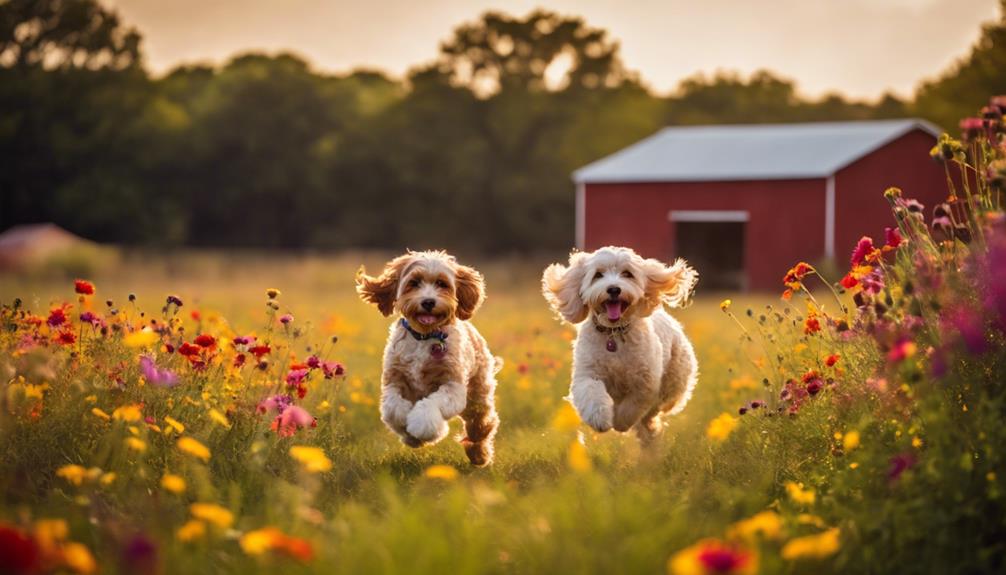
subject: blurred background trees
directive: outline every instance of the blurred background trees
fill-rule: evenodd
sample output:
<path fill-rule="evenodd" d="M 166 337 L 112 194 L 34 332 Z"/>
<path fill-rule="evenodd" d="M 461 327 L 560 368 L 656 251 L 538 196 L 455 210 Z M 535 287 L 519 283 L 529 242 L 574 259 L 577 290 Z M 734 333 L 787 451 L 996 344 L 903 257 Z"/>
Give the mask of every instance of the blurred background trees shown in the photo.
<path fill-rule="evenodd" d="M 849 101 L 836 93 L 814 101 L 802 97 L 793 83 L 764 70 L 748 77 L 723 72 L 684 79 L 674 95 L 656 96 L 620 60 L 618 43 L 580 19 L 538 10 L 522 18 L 493 12 L 457 27 L 440 48 L 440 56 L 399 81 L 366 69 L 345 75 L 321 74 L 296 55 L 243 54 L 218 67 L 182 66 L 157 79 L 143 68 L 140 35 L 96 0 L 5 0 L 0 9 L 0 230 L 16 223 L 51 221 L 95 240 L 159 246 L 239 246 L 276 248 L 445 247 L 465 254 L 567 250 L 573 238 L 572 170 L 668 125 L 864 119 L 921 115 L 949 128 L 993 94 L 1006 92 L 1006 26 L 1003 21 L 987 26 L 971 54 L 937 78 L 922 85 L 913 102 L 888 95 L 876 102 Z"/>

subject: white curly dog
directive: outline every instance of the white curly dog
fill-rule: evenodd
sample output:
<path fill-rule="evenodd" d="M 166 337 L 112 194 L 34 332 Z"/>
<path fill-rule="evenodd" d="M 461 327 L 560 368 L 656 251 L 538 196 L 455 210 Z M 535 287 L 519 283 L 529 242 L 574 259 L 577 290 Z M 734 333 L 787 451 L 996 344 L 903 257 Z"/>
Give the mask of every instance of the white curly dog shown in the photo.
<path fill-rule="evenodd" d="M 598 432 L 634 430 L 645 445 L 661 433 L 663 413 L 677 414 L 686 406 L 697 382 L 698 366 L 694 351 L 679 322 L 664 310 L 665 305 L 679 307 L 689 300 L 699 275 L 680 258 L 671 267 L 655 259 L 645 259 L 626 247 L 605 247 L 591 253 L 572 252 L 568 265 L 553 264 L 545 269 L 542 280 L 543 294 L 554 310 L 565 320 L 577 326 L 569 400 L 583 421 Z"/>

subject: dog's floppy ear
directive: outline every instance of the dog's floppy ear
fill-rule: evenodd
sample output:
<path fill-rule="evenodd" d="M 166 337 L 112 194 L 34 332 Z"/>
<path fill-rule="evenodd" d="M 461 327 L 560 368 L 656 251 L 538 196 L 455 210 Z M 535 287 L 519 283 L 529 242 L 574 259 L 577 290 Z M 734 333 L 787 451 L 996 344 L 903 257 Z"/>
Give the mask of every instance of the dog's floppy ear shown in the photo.
<path fill-rule="evenodd" d="M 576 324 L 585 320 L 588 314 L 588 307 L 580 295 L 580 291 L 586 269 L 587 254 L 580 252 L 574 252 L 570 254 L 568 267 L 561 264 L 552 264 L 545 269 L 542 278 L 542 293 L 554 311 L 567 321 Z"/>
<path fill-rule="evenodd" d="M 480 272 L 468 266 L 457 264 L 455 268 L 455 293 L 458 304 L 456 311 L 457 318 L 461 320 L 468 320 L 474 315 L 486 297 L 484 278 Z"/>
<path fill-rule="evenodd" d="M 377 306 L 379 311 L 385 316 L 389 316 L 393 313 L 399 283 L 403 271 L 414 256 L 410 253 L 389 261 L 380 275 L 376 277 L 367 275 L 362 265 L 356 273 L 356 291 L 363 300 Z"/>
<path fill-rule="evenodd" d="M 695 286 L 698 280 L 698 273 L 682 259 L 678 258 L 670 267 L 655 259 L 643 259 L 639 265 L 644 271 L 646 280 L 645 295 L 648 304 L 655 308 L 663 304 L 673 307 L 682 307 L 690 302 Z"/>

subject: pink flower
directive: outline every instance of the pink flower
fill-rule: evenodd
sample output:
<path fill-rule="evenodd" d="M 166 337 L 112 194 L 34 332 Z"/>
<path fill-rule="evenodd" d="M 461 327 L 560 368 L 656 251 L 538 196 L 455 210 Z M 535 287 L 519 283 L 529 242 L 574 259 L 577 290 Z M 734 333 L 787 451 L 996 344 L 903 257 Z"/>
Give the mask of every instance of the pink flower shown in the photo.
<path fill-rule="evenodd" d="M 906 337 L 903 337 L 899 339 L 888 353 L 887 358 L 890 363 L 899 363 L 914 355 L 917 349 L 917 347 L 915 343 Z"/>
<path fill-rule="evenodd" d="M 293 400 L 291 396 L 287 395 L 275 395 L 266 398 L 258 404 L 257 409 L 260 413 L 267 413 L 273 411 L 279 414 L 282 414 L 284 410 L 292 404 Z"/>
<path fill-rule="evenodd" d="M 324 377 L 327 379 L 331 379 L 335 376 L 340 376 L 344 374 L 344 368 L 342 364 L 334 361 L 326 361 L 321 363 L 321 367 L 324 373 Z"/>
<path fill-rule="evenodd" d="M 178 384 L 178 376 L 171 371 L 165 368 L 158 368 L 153 359 L 148 356 L 141 356 L 139 361 L 141 373 L 148 382 L 154 385 L 164 387 L 173 387 Z"/>
<path fill-rule="evenodd" d="M 858 266 L 864 263 L 877 250 L 874 246 L 872 238 L 868 236 L 863 236 L 858 242 L 852 254 L 851 263 L 854 266 Z"/>
<path fill-rule="evenodd" d="M 291 314 L 285 314 L 281 316 L 280 315 L 279 320 L 282 324 L 286 325 L 292 322 L 294 318 Z"/>
<path fill-rule="evenodd" d="M 301 384 L 308 374 L 308 369 L 298 369 L 289 371 L 286 377 L 286 383 L 288 387 L 296 387 Z"/>
<path fill-rule="evenodd" d="M 276 417 L 272 424 L 271 428 L 277 432 L 280 436 L 285 437 L 291 436 L 296 433 L 299 429 L 307 427 L 316 427 L 316 419 L 301 407 L 294 405 L 290 405 L 283 410 L 282 414 Z"/>
<path fill-rule="evenodd" d="M 979 355 L 987 352 L 990 348 L 990 344 L 985 334 L 984 324 L 985 324 L 983 317 L 971 309 L 961 308 L 949 314 L 949 322 L 952 327 L 957 330 L 969 353 L 975 355 Z"/>
<path fill-rule="evenodd" d="M 899 247 L 904 240 L 903 239 L 898 228 L 891 228 L 887 227 L 885 230 L 886 247 L 895 248 Z"/>

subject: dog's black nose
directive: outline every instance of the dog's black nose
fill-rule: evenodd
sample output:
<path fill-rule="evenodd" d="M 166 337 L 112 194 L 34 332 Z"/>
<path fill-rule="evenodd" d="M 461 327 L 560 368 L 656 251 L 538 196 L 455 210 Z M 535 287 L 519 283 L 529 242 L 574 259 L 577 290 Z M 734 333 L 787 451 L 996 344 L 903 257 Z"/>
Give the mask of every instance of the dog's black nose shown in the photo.
<path fill-rule="evenodd" d="M 423 308 L 428 312 L 434 309 L 436 305 L 436 301 L 433 299 L 426 299 L 421 302 L 422 309 Z"/>
<path fill-rule="evenodd" d="M 610 296 L 615 297 L 616 297 L 621 293 L 621 289 L 616 286 L 612 286 L 607 288 L 607 292 Z"/>

